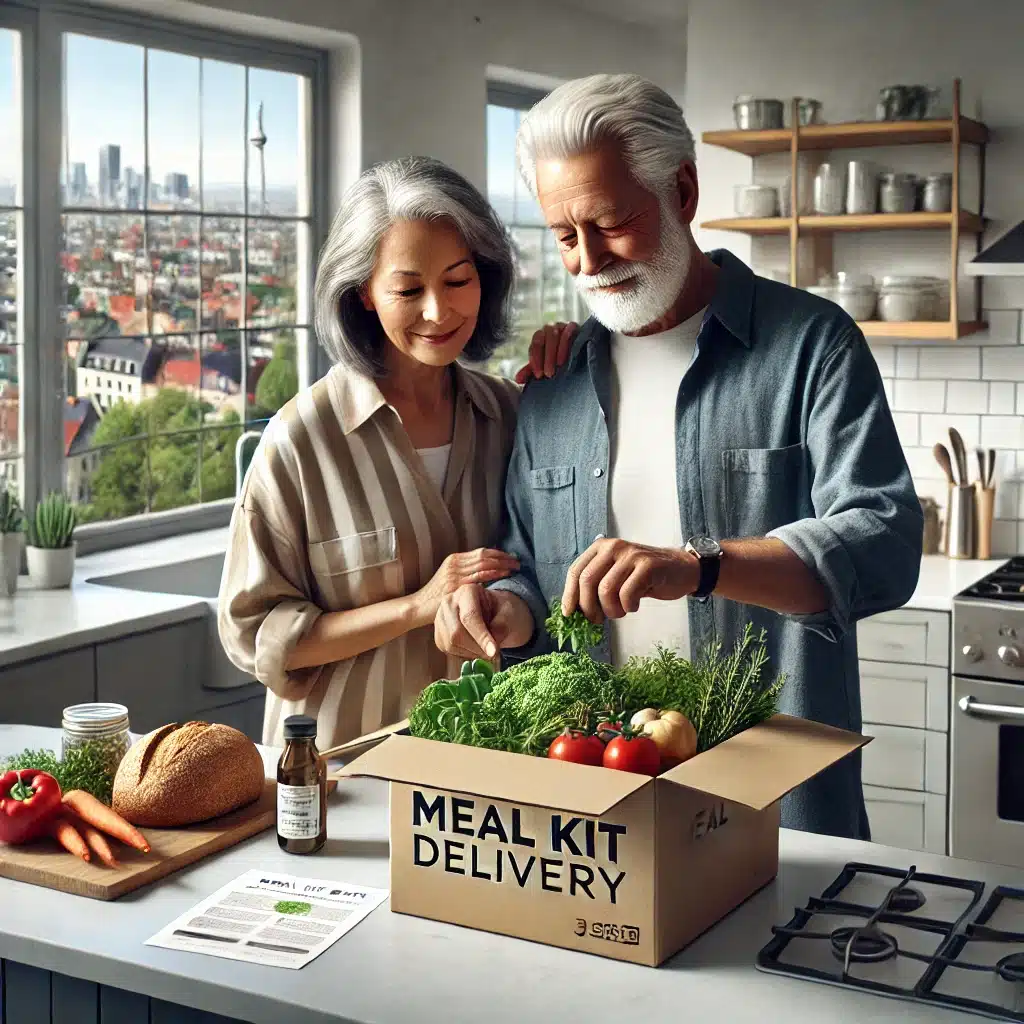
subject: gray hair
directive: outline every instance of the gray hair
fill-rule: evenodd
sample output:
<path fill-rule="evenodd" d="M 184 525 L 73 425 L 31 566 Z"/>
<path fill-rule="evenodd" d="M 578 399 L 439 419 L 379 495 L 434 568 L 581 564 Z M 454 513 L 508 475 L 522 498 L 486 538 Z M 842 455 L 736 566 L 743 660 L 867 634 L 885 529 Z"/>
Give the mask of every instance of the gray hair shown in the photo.
<path fill-rule="evenodd" d="M 317 336 L 332 359 L 371 377 L 383 376 L 386 339 L 377 314 L 365 308 L 358 293 L 372 275 L 381 239 L 396 220 L 449 220 L 459 230 L 473 256 L 481 284 L 481 301 L 477 324 L 463 354 L 470 361 L 485 361 L 509 335 L 514 281 L 514 257 L 509 235 L 491 205 L 471 183 L 441 162 L 427 157 L 408 157 L 382 162 L 364 171 L 345 194 L 320 257 L 315 286 L 314 323 Z"/>
<path fill-rule="evenodd" d="M 644 187 L 660 197 L 673 186 L 681 161 L 695 161 L 694 140 L 680 107 L 664 90 L 635 74 L 599 74 L 566 82 L 537 103 L 523 118 L 517 136 L 517 157 L 521 175 L 533 194 L 537 195 L 536 166 L 538 159 L 563 159 L 592 151 L 603 143 L 610 142 L 620 146 L 633 176 Z"/>

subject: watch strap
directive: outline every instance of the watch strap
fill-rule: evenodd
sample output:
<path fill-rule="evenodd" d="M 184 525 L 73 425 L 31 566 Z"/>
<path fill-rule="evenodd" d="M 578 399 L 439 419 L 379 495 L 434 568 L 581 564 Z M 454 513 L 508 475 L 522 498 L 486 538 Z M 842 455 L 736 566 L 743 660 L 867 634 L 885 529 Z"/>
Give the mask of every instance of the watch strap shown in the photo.
<path fill-rule="evenodd" d="M 715 590 L 719 578 L 720 570 L 721 556 L 711 557 L 701 557 L 698 553 L 699 578 L 698 585 L 692 596 L 700 601 L 707 601 Z"/>

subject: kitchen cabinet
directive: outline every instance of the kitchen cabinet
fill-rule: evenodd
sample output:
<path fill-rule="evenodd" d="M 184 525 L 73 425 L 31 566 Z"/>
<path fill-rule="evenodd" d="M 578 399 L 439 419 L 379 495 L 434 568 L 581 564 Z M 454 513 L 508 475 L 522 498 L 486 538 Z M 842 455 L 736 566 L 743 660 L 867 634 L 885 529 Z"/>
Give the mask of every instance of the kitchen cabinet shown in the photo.
<path fill-rule="evenodd" d="M 859 655 L 863 660 L 914 665 L 927 665 L 949 669 L 950 626 L 948 613 L 901 609 L 870 617 L 862 621 L 857 627 Z"/>
<path fill-rule="evenodd" d="M 230 726 L 244 733 L 255 742 L 262 743 L 262 731 L 265 703 L 265 688 L 256 683 L 254 688 L 245 688 L 245 692 L 253 695 L 233 703 L 203 710 L 201 716 L 203 720 Z"/>
<path fill-rule="evenodd" d="M 13 665 L 0 669 L 0 722 L 46 726 L 60 726 L 64 707 L 74 704 L 95 701 L 96 682 L 93 647 L 86 647 Z"/>
<path fill-rule="evenodd" d="M 947 757 L 948 733 L 866 723 L 863 727 L 864 734 L 875 738 L 865 747 L 863 755 L 863 779 L 865 784 L 941 794 L 947 792 Z"/>
<path fill-rule="evenodd" d="M 873 842 L 911 850 L 919 850 L 942 855 L 946 848 L 946 801 L 943 795 L 864 785 L 864 793 Z"/>

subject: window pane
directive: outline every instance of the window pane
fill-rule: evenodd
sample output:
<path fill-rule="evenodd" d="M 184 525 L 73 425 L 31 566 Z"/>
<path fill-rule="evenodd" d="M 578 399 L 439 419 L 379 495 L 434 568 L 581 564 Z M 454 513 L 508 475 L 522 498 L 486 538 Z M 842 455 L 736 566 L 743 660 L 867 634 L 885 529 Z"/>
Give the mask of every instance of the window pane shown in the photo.
<path fill-rule="evenodd" d="M 199 253 L 200 221 L 198 217 L 178 215 L 150 215 L 147 219 L 147 236 L 152 312 L 152 332 L 156 334 L 197 331 L 198 327 L 200 279 L 199 272 Z"/>
<path fill-rule="evenodd" d="M 20 41 L 19 33 L 0 28 L 0 206 L 16 206 L 21 204 L 22 150 Z"/>
<path fill-rule="evenodd" d="M 203 59 L 201 67 L 202 83 L 202 201 L 205 211 L 244 213 L 244 192 L 247 133 L 245 105 L 246 72 L 244 66 Z"/>
<path fill-rule="evenodd" d="M 243 294 L 242 270 L 243 240 L 243 222 L 240 218 L 217 217 L 205 217 L 202 224 L 201 244 L 201 280 L 202 298 L 201 321 L 202 331 L 217 331 L 244 326 L 245 316 L 242 310 Z"/>
<path fill-rule="evenodd" d="M 18 476 L 20 444 L 20 394 L 21 364 L 19 347 L 11 345 L 0 345 L 0 483 L 21 484 Z"/>
<path fill-rule="evenodd" d="M 149 205 L 158 208 L 188 209 L 197 207 L 200 151 L 200 62 L 198 58 L 152 49 L 148 51 L 148 164 L 150 180 Z"/>
<path fill-rule="evenodd" d="M 18 213 L 0 211 L 0 346 L 18 344 Z"/>
<path fill-rule="evenodd" d="M 290 215 L 305 211 L 305 126 L 308 119 L 305 100 L 305 83 L 300 76 L 287 73 L 249 68 L 249 138 L 248 213 L 256 214 Z M 300 198 L 300 181 L 303 193 Z"/>
<path fill-rule="evenodd" d="M 144 149 L 144 48 L 81 35 L 66 35 L 65 40 L 65 104 L 66 116 L 64 190 L 66 204 L 138 209 L 144 205 L 144 171 L 146 164 Z"/>
<path fill-rule="evenodd" d="M 291 329 L 285 330 L 280 329 L 272 331 L 263 331 L 249 334 L 247 378 L 249 421 L 269 418 L 298 392 L 297 354 L 304 340 L 305 331 Z"/>
<path fill-rule="evenodd" d="M 249 291 L 254 299 L 249 314 L 249 326 L 268 326 L 283 323 L 294 323 L 296 318 L 297 256 L 297 226 L 294 222 L 250 221 L 248 240 L 248 269 Z"/>

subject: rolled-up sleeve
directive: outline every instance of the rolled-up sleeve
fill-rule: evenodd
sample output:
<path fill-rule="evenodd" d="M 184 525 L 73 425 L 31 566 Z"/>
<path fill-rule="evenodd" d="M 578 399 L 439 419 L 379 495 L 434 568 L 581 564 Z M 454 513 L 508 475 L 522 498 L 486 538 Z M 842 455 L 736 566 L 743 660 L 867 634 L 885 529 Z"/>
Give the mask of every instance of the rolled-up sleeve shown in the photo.
<path fill-rule="evenodd" d="M 218 604 L 218 630 L 226 655 L 236 667 L 254 677 L 284 700 L 299 700 L 308 695 L 321 671 L 319 667 L 290 671 L 286 667 L 291 652 L 322 612 L 304 590 L 303 575 L 295 541 L 273 527 L 259 511 L 246 505 L 243 496 L 233 512 Z"/>
<path fill-rule="evenodd" d="M 534 552 L 532 496 L 527 462 L 517 433 L 506 477 L 504 514 L 498 544 L 501 549 L 514 555 L 519 559 L 520 569 L 518 573 L 490 584 L 489 589 L 506 591 L 520 597 L 530 609 L 534 622 L 534 631 L 529 643 L 519 648 L 509 649 L 503 653 L 514 660 L 521 660 L 551 651 L 551 641 L 543 627 L 548 611 L 537 579 Z M 523 426 L 521 421 L 519 427 L 520 432 Z"/>
<path fill-rule="evenodd" d="M 829 594 L 829 608 L 820 614 L 793 617 L 833 641 L 861 618 L 904 605 L 911 597 L 919 579 L 923 537 L 923 513 L 884 392 L 878 367 L 859 328 L 850 328 L 823 361 L 819 372 L 813 377 L 806 427 L 814 516 L 772 530 L 768 536 L 780 539 L 817 575 Z"/>

